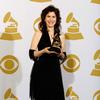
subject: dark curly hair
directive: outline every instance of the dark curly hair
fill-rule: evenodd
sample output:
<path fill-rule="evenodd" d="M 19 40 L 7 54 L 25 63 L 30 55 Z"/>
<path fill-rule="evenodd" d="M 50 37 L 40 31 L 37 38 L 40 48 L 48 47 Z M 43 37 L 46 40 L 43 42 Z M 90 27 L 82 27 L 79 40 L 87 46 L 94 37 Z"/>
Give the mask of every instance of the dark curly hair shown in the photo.
<path fill-rule="evenodd" d="M 41 17 L 41 22 L 39 24 L 39 28 L 42 33 L 48 32 L 47 29 L 46 23 L 45 20 L 46 15 L 50 12 L 54 12 L 57 18 L 56 25 L 55 23 L 54 30 L 54 34 L 58 33 L 56 34 L 60 35 L 61 21 L 60 13 L 59 9 L 53 6 L 54 5 L 49 5 L 49 6 L 42 10 Z"/>

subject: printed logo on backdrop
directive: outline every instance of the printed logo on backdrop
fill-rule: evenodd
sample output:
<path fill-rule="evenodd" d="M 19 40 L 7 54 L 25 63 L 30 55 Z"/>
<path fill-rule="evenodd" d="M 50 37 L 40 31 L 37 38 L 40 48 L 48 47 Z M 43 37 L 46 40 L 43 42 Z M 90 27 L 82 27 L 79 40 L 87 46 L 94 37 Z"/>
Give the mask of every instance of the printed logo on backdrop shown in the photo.
<path fill-rule="evenodd" d="M 53 0 L 31 0 L 29 1 L 38 2 L 49 2 Z"/>
<path fill-rule="evenodd" d="M 96 20 L 94 24 L 94 29 L 97 35 L 100 35 L 100 18 L 96 19 Z"/>
<path fill-rule="evenodd" d="M 73 91 L 72 87 L 69 87 L 66 92 L 66 96 L 68 99 L 69 100 L 79 100 L 79 96 Z"/>
<path fill-rule="evenodd" d="M 100 100 L 100 90 L 98 90 L 94 93 L 93 98 L 93 100 Z"/>
<path fill-rule="evenodd" d="M 74 18 L 72 11 L 71 13 L 69 13 L 66 19 L 66 23 L 68 23 L 70 25 L 67 29 L 67 31 L 65 35 L 65 38 L 71 40 L 76 40 L 83 39 L 82 33 L 81 33 L 79 29 L 80 25 L 78 21 Z"/>
<path fill-rule="evenodd" d="M 19 63 L 18 59 L 14 56 L 10 55 L 7 55 L 3 57 L 0 61 L 0 70 L 6 74 L 12 74 L 16 72 L 19 67 Z"/>
<path fill-rule="evenodd" d="M 3 23 L 4 22 L 6 26 L 4 31 L 1 36 L 0 39 L 7 40 L 17 40 L 22 38 L 19 33 L 20 32 L 17 32 L 18 23 L 17 22 L 11 15 L 11 12 L 7 12 L 4 17 L 3 19 Z"/>
<path fill-rule="evenodd" d="M 38 30 L 38 25 L 41 20 L 41 18 L 39 17 L 36 19 L 35 20 L 33 23 L 33 28 L 36 33 Z"/>
<path fill-rule="evenodd" d="M 94 55 L 94 61 L 96 62 L 95 66 L 96 67 L 92 70 L 91 75 L 96 76 L 100 76 L 100 50 L 97 50 L 95 54 Z"/>
<path fill-rule="evenodd" d="M 91 0 L 91 2 L 96 4 L 100 4 L 100 0 Z"/>
<path fill-rule="evenodd" d="M 8 88 L 4 94 L 4 100 L 18 100 L 18 99 L 12 92 L 11 88 L 9 88 L 9 90 Z"/>
<path fill-rule="evenodd" d="M 74 54 L 69 54 L 67 58 L 67 59 L 63 65 L 63 67 L 65 70 L 66 71 L 72 73 L 72 72 L 76 72 L 80 67 L 80 59 L 78 58 L 79 57 Z"/>

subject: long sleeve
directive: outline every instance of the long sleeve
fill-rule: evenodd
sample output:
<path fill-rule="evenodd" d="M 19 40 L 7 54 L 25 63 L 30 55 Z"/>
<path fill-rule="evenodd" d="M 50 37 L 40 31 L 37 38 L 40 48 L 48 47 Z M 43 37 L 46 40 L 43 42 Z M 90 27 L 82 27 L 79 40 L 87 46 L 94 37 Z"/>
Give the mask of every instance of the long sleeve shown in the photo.
<path fill-rule="evenodd" d="M 64 56 L 63 57 L 61 56 L 59 57 L 61 65 L 67 58 L 67 56 L 66 52 L 63 52 Z"/>
<path fill-rule="evenodd" d="M 31 60 L 36 61 L 38 57 L 35 57 L 34 55 L 34 51 L 36 50 L 30 49 L 29 50 L 29 56 Z"/>

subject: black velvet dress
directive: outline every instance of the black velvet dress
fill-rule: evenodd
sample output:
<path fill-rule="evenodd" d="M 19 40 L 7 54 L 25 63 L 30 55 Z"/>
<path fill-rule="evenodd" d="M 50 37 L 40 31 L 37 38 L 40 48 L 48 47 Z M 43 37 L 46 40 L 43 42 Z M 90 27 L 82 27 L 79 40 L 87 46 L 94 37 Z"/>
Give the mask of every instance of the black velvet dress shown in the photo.
<path fill-rule="evenodd" d="M 62 81 L 62 77 L 61 72 L 59 58 L 54 54 L 55 55 L 48 54 L 44 54 L 38 58 L 34 58 L 33 55 L 34 50 L 30 49 L 29 52 L 29 54 L 30 58 L 34 60 L 34 63 L 33 68 L 31 73 L 30 88 L 30 96 L 31 100 L 59 100 L 65 100 L 64 95 L 64 90 Z M 38 44 L 38 50 L 40 50 L 46 47 L 50 47 L 51 45 L 50 39 L 48 34 L 46 33 L 44 33 L 41 38 Z"/>

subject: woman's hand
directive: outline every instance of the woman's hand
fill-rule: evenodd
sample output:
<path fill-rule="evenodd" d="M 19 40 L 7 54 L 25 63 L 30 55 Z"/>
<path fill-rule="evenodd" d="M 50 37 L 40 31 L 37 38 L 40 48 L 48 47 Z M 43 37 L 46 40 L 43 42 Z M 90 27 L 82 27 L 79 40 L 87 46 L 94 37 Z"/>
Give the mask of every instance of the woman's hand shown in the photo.
<path fill-rule="evenodd" d="M 49 51 L 50 47 L 47 47 L 39 51 L 34 51 L 34 57 L 39 57 L 45 53 L 50 54 L 54 53 L 52 54 L 58 54 L 54 51 L 50 51 L 50 49 Z"/>
<path fill-rule="evenodd" d="M 65 56 L 62 50 L 61 49 L 61 54 L 60 52 L 57 56 L 62 59 L 65 57 Z"/>
<path fill-rule="evenodd" d="M 50 51 L 50 49 L 49 51 L 50 47 L 47 47 L 43 49 L 43 53 L 52 54 L 52 53 L 57 54 L 55 51 Z"/>

